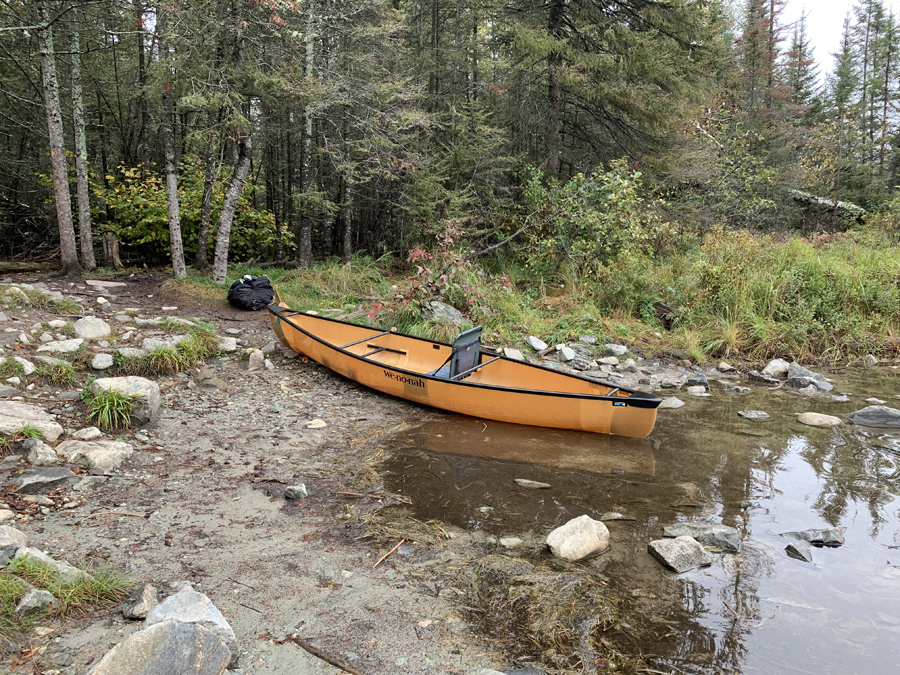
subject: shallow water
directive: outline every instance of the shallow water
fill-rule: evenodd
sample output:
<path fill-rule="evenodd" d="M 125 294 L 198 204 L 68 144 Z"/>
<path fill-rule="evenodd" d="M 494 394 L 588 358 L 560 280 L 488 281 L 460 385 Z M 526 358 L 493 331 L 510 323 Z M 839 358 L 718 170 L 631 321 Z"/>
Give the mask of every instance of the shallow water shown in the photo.
<path fill-rule="evenodd" d="M 849 393 L 849 402 L 834 402 L 828 394 L 809 399 L 781 390 L 756 389 L 748 395 L 729 395 L 715 389 L 711 398 L 682 397 L 688 405 L 678 410 L 662 410 L 651 438 L 641 440 L 529 428 L 448 415 L 396 437 L 392 443 L 397 450 L 386 466 L 388 487 L 411 498 L 417 518 L 433 518 L 500 536 L 543 537 L 553 528 L 583 513 L 595 518 L 614 510 L 630 519 L 607 521 L 611 534 L 611 550 L 592 562 L 629 601 L 641 649 L 663 671 L 698 673 L 885 675 L 900 672 L 900 434 L 849 426 L 821 430 L 796 423 L 795 414 L 811 411 L 843 416 L 869 405 L 864 399 L 875 396 L 891 407 L 900 407 L 900 378 L 889 373 L 876 377 L 862 371 L 833 375 L 834 394 Z M 741 531 L 742 548 L 739 554 L 716 554 L 713 566 L 677 575 L 667 571 L 647 553 L 647 542 L 661 537 L 663 524 L 693 520 L 721 522 Z M 813 548 L 814 565 L 787 558 L 782 532 L 834 526 L 847 527 L 841 548 Z M 738 410 L 764 410 L 772 416 L 768 421 L 745 420 L 737 415 Z M 515 477 L 550 483 L 550 489 L 521 489 L 514 481 Z"/>

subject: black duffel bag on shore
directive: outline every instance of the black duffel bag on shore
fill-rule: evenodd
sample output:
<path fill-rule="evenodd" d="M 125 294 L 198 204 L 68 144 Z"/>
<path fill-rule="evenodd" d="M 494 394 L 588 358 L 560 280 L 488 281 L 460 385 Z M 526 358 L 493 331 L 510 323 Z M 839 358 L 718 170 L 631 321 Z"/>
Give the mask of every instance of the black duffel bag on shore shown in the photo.
<path fill-rule="evenodd" d="M 268 277 L 254 277 L 246 274 L 243 278 L 233 283 L 229 290 L 227 297 L 230 304 L 241 309 L 256 311 L 263 310 L 273 301 L 275 293 Z"/>

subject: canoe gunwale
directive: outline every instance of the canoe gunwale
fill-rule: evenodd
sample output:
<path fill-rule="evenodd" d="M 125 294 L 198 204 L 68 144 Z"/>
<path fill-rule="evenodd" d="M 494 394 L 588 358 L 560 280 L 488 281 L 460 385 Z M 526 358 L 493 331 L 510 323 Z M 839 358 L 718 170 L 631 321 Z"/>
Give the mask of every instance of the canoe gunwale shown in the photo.
<path fill-rule="evenodd" d="M 630 395 L 626 397 L 604 394 L 584 394 L 569 392 L 560 392 L 481 383 L 437 377 L 424 372 L 413 371 L 386 364 L 377 364 L 381 367 L 406 376 L 424 378 L 428 380 L 481 389 L 523 393 L 524 394 L 566 398 L 605 401 L 636 408 L 656 409 L 663 400 L 651 394 L 574 374 L 550 371 L 565 377 L 610 387 L 611 391 L 627 391 Z M 374 363 L 363 355 L 358 355 L 322 339 L 292 321 L 289 317 L 299 314 L 310 316 L 318 320 L 331 322 L 356 328 L 368 327 L 318 315 L 308 315 L 304 312 L 296 311 L 282 305 L 271 304 L 267 307 L 270 313 L 296 330 L 327 348 L 358 361 L 369 363 Z M 452 348 L 452 344 L 405 334 L 396 333 L 404 338 Z M 550 370 L 537 365 L 522 361 L 514 361 L 518 366 L 543 370 Z M 473 368 L 472 372 L 497 359 L 510 360 L 503 356 L 498 356 Z M 358 341 L 362 342 L 377 336 L 371 336 Z M 290 312 L 287 316 L 279 312 Z"/>

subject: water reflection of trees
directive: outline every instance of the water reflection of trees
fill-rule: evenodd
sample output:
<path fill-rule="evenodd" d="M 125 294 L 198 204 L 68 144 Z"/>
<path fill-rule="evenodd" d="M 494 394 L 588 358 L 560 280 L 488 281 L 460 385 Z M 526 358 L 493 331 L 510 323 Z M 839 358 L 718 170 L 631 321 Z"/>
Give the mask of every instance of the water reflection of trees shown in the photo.
<path fill-rule="evenodd" d="M 811 507 L 827 522 L 834 526 L 838 526 L 851 504 L 865 505 L 872 519 L 871 536 L 876 536 L 887 519 L 885 509 L 900 493 L 900 458 L 870 445 L 871 434 L 858 430 L 845 430 L 834 430 L 827 442 L 813 445 L 806 440 L 805 446 L 799 454 L 812 468 L 820 482 L 820 490 Z"/>

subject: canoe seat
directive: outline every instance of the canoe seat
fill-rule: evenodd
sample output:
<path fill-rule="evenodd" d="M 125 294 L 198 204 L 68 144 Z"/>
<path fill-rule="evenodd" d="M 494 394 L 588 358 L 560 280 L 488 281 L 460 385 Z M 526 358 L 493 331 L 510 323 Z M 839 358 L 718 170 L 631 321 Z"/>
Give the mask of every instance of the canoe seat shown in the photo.
<path fill-rule="evenodd" d="M 480 358 L 481 347 L 480 342 L 483 328 L 479 326 L 459 334 L 453 341 L 451 355 L 440 367 L 427 373 L 431 376 L 448 379 L 454 379 L 457 375 L 473 369 L 477 365 Z"/>

